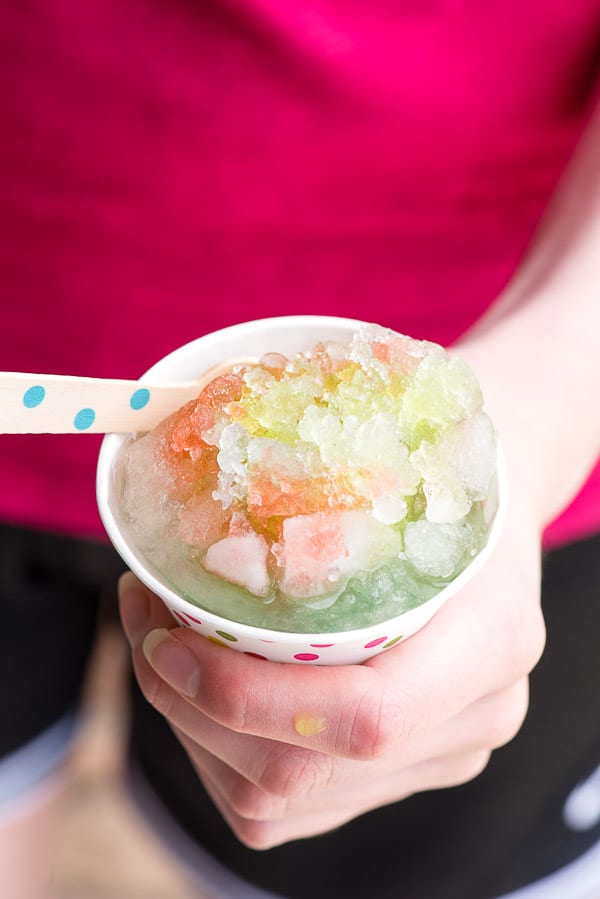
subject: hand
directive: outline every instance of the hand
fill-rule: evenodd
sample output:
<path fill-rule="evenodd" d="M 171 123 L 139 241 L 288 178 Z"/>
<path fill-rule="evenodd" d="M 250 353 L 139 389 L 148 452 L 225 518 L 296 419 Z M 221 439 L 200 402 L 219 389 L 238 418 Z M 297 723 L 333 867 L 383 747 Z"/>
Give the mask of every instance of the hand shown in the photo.
<path fill-rule="evenodd" d="M 135 671 L 144 695 L 170 722 L 212 798 L 239 839 L 253 848 L 264 848 L 329 830 L 367 811 L 424 790 L 456 785 L 475 777 L 485 766 L 492 750 L 510 740 L 519 729 L 527 709 L 528 675 L 544 649 L 544 626 L 539 604 L 539 531 L 532 516 L 514 502 L 500 544 L 483 570 L 416 635 L 363 665 L 326 668 L 269 663 L 215 645 L 189 630 L 176 627 L 161 601 L 147 590 L 129 573 L 121 581 L 121 608 L 124 625 L 132 646 Z"/>
<path fill-rule="evenodd" d="M 487 406 L 500 433 L 508 459 L 512 497 L 504 534 L 491 559 L 467 587 L 450 600 L 418 634 L 362 666 L 336 668 L 306 667 L 265 662 L 216 646 L 190 631 L 175 627 L 164 607 L 128 574 L 122 582 L 124 623 L 132 643 L 136 674 L 146 696 L 170 721 L 210 793 L 239 838 L 251 846 L 264 847 L 327 830 L 370 809 L 423 790 L 457 784 L 478 774 L 493 748 L 509 740 L 518 729 L 527 707 L 527 676 L 541 655 L 545 637 L 540 605 L 540 531 L 576 493 L 599 454 L 600 417 L 590 413 L 589 392 L 599 383 L 597 261 L 600 232 L 600 185 L 597 162 L 600 139 L 600 110 L 598 106 L 521 269 L 505 294 L 457 349 L 472 365 L 483 386 Z"/>

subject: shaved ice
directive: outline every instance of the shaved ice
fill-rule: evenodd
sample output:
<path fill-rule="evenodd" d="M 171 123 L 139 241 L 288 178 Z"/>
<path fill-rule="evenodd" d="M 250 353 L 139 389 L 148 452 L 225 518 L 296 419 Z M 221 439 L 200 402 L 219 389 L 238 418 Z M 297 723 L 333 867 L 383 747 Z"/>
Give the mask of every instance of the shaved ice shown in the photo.
<path fill-rule="evenodd" d="M 226 618 L 270 629 L 314 633 L 349 630 L 392 618 L 432 598 L 460 574 L 485 545 L 495 507 L 497 439 L 474 374 L 464 362 L 431 342 L 415 340 L 376 325 L 362 325 L 347 343 L 320 343 L 290 359 L 274 351 L 253 362 L 234 365 L 204 386 L 198 397 L 168 417 L 153 432 L 132 438 L 120 458 L 123 506 L 134 545 L 183 597 Z"/>

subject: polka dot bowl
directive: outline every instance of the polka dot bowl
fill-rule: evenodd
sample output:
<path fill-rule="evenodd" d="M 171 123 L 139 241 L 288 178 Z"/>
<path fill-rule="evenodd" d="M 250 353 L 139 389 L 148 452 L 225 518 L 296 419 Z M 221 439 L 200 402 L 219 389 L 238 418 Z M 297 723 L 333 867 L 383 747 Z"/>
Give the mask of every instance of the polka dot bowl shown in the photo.
<path fill-rule="evenodd" d="M 501 450 L 498 454 L 497 478 L 487 501 L 486 515 L 491 525 L 486 545 L 461 574 L 434 597 L 415 608 L 387 621 L 358 629 L 333 633 L 296 633 L 271 630 L 239 623 L 203 609 L 180 596 L 153 565 L 136 547 L 120 504 L 122 492 L 118 463 L 119 455 L 132 435 L 109 434 L 104 438 L 100 453 L 97 472 L 97 498 L 100 513 L 109 538 L 125 562 L 144 584 L 161 597 L 178 625 L 196 631 L 209 640 L 250 655 L 273 661 L 301 664 L 335 665 L 360 663 L 406 639 L 423 627 L 442 606 L 465 585 L 484 564 L 492 551 L 501 529 L 507 494 L 505 472 Z M 276 351 L 289 355 L 309 349 L 319 340 L 346 340 L 363 323 L 350 319 L 316 316 L 292 316 L 251 321 L 211 333 L 181 347 L 158 362 L 140 379 L 141 383 L 192 379 L 228 359 Z"/>

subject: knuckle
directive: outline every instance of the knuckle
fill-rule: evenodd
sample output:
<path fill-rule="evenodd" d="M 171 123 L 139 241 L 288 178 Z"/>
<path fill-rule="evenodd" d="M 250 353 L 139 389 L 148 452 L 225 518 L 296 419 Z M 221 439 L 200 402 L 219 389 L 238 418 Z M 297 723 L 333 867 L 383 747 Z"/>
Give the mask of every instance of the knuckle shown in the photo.
<path fill-rule="evenodd" d="M 236 819 L 236 821 L 231 823 L 232 830 L 238 839 L 248 848 L 259 851 L 263 851 L 271 848 L 279 842 L 275 836 L 273 826 L 266 822 L 248 819 Z"/>
<path fill-rule="evenodd" d="M 259 787 L 244 778 L 240 777 L 229 789 L 229 802 L 236 815 L 243 819 L 250 821 L 267 821 L 282 818 L 286 810 L 286 803 L 281 799 L 267 793 Z"/>
<path fill-rule="evenodd" d="M 356 707 L 356 711 L 352 721 L 349 739 L 349 757 L 358 760 L 374 761 L 386 757 L 403 737 L 406 733 L 406 716 L 401 710 L 397 703 L 386 701 L 385 695 L 380 695 L 378 699 L 370 692 L 361 698 Z"/>
<path fill-rule="evenodd" d="M 223 689 L 222 685 L 216 684 L 213 689 L 207 682 L 203 695 L 203 702 L 207 708 L 208 714 L 225 727 L 232 731 L 242 733 L 247 732 L 249 724 L 249 718 L 250 698 L 248 685 L 239 679 Z"/>
<path fill-rule="evenodd" d="M 411 793 L 434 789 L 442 789 L 462 785 L 474 779 L 482 773 L 489 761 L 491 754 L 491 750 L 476 750 L 437 758 L 423 764 L 413 785 Z"/>
<path fill-rule="evenodd" d="M 541 657 L 544 650 L 546 639 L 546 629 L 542 611 L 539 605 L 532 604 L 526 615 L 521 615 L 511 630 L 510 638 L 512 645 L 513 668 L 518 674 L 529 674 L 537 664 Z"/>
<path fill-rule="evenodd" d="M 494 749 L 506 744 L 514 738 L 520 729 L 527 713 L 528 703 L 528 691 L 527 678 L 521 681 L 497 702 L 488 734 L 487 744 L 489 748 Z"/>
<path fill-rule="evenodd" d="M 286 800 L 303 798 L 315 791 L 324 788 L 332 781 L 334 759 L 322 753 L 290 745 L 282 745 L 274 748 L 269 755 L 259 780 L 259 785 L 266 793 Z"/>
<path fill-rule="evenodd" d="M 455 760 L 451 774 L 453 785 L 458 785 L 466 783 L 476 778 L 484 771 L 487 766 L 491 756 L 491 751 L 486 750 L 461 755 Z"/>

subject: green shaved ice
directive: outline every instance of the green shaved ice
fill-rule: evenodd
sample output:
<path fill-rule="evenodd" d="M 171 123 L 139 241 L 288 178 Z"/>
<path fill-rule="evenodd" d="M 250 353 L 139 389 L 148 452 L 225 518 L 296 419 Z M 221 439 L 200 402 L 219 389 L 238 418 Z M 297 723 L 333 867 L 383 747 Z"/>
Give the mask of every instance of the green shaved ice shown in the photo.
<path fill-rule="evenodd" d="M 481 391 L 473 373 L 467 364 L 459 358 L 433 353 L 421 362 L 412 381 L 407 388 L 403 398 L 401 416 L 404 425 L 410 432 L 409 442 L 411 446 L 418 445 L 414 435 L 425 437 L 427 433 L 435 439 L 444 429 L 481 409 L 483 402 Z"/>
<path fill-rule="evenodd" d="M 272 377 L 267 393 L 254 393 L 250 390 L 245 390 L 237 406 L 244 414 L 241 418 L 244 428 L 253 436 L 262 436 L 278 440 L 291 445 L 298 441 L 298 424 L 304 413 L 307 403 L 321 396 L 323 391 L 323 380 L 315 375 L 303 374 L 293 379 L 278 381 Z M 239 418 L 239 413 L 233 413 Z"/>

